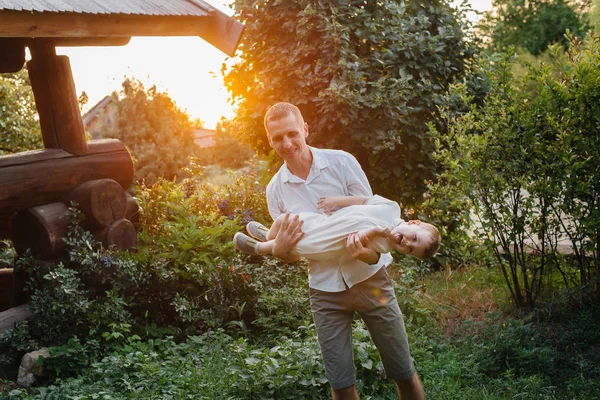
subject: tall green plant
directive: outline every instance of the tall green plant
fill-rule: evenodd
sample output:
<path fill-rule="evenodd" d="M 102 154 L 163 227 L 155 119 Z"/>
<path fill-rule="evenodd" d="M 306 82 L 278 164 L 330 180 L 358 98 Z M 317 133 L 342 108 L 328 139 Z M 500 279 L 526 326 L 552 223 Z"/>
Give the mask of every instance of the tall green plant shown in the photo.
<path fill-rule="evenodd" d="M 439 176 L 438 184 L 458 188 L 472 203 L 480 220 L 482 238 L 493 247 L 514 300 L 518 306 L 533 306 L 540 296 L 549 293 L 555 284 L 563 287 L 598 285 L 598 253 L 600 213 L 599 204 L 600 142 L 599 103 L 600 39 L 591 37 L 583 42 L 571 37 L 569 49 L 563 54 L 557 45 L 552 50 L 553 58 L 550 64 L 530 67 L 529 74 L 522 80 L 514 80 L 510 70 L 511 56 L 497 57 L 483 61 L 480 67 L 491 87 L 481 106 L 473 101 L 465 85 L 457 85 L 451 93 L 451 98 L 460 97 L 469 107 L 466 113 L 453 116 L 447 108 L 444 113 L 448 119 L 449 133 L 439 135 L 437 157 L 447 170 Z M 574 253 L 576 276 L 572 271 L 559 244 L 566 239 Z M 562 279 L 557 283 L 552 280 L 556 271 Z"/>
<path fill-rule="evenodd" d="M 278 101 L 287 101 L 298 105 L 309 125 L 309 142 L 314 145 L 347 150 L 356 156 L 367 174 L 376 192 L 411 203 L 420 201 L 425 190 L 424 180 L 433 175 L 432 142 L 426 127 L 426 121 L 435 120 L 440 95 L 451 81 L 463 73 L 465 61 L 471 55 L 472 47 L 465 39 L 465 27 L 461 12 L 440 1 L 396 1 L 374 2 L 340 0 L 319 2 L 309 0 L 269 1 L 236 0 L 235 4 L 238 19 L 245 23 L 246 27 L 239 60 L 225 72 L 225 82 L 239 110 L 232 126 L 237 129 L 235 134 L 263 153 L 269 150 L 262 119 L 267 108 Z"/>

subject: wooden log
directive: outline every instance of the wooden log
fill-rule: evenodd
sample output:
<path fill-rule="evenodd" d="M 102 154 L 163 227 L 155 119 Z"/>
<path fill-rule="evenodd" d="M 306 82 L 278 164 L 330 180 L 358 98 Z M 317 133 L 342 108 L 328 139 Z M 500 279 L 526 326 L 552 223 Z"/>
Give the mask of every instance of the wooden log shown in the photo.
<path fill-rule="evenodd" d="M 77 155 L 84 155 L 87 151 L 87 140 L 72 74 L 70 63 L 67 56 L 56 56 L 54 43 L 41 41 L 30 46 L 32 60 L 28 62 L 27 66 L 39 116 L 43 139 L 45 148 L 58 148 Z"/>
<path fill-rule="evenodd" d="M 0 270 L 0 312 L 10 308 L 12 303 L 13 281 L 13 268 L 4 268 Z"/>
<path fill-rule="evenodd" d="M 12 73 L 20 71 L 22 69 L 25 62 L 25 43 L 23 38 L 8 38 L 0 37 L 0 73 Z"/>
<path fill-rule="evenodd" d="M 139 227 L 140 208 L 138 203 L 136 199 L 127 192 L 125 192 L 127 200 L 127 209 L 126 213 L 125 218 L 129 220 L 137 230 Z"/>
<path fill-rule="evenodd" d="M 63 252 L 65 248 L 64 238 L 66 237 L 68 230 L 68 221 L 66 215 L 68 210 L 66 205 L 62 201 L 34 207 L 18 212 L 13 219 L 13 231 L 12 240 L 17 254 L 22 255 L 29 249 L 35 256 L 46 260 L 55 257 Z"/>
<path fill-rule="evenodd" d="M 123 189 L 127 189 L 132 184 L 134 175 L 133 162 L 129 153 L 123 143 L 116 139 L 90 140 L 88 152 L 85 156 L 78 157 L 59 149 L 49 149 L 24 152 L 0 157 L 0 213 L 8 213 L 61 200 L 71 191 L 81 184 L 87 181 L 108 178 L 115 180 Z"/>
<path fill-rule="evenodd" d="M 121 219 L 113 222 L 111 225 L 104 229 L 95 233 L 94 232 L 94 237 L 101 242 L 104 246 L 108 247 L 112 246 L 116 249 L 121 251 L 133 248 L 137 245 L 137 233 L 132 223 L 126 219 Z"/>
<path fill-rule="evenodd" d="M 14 216 L 14 212 L 9 212 L 11 213 L 6 213 L 0 214 L 0 240 L 5 239 L 9 239 L 11 238 L 12 230 L 12 219 Z"/>
<path fill-rule="evenodd" d="M 12 328 L 16 322 L 24 321 L 32 316 L 32 314 L 29 310 L 29 304 L 24 304 L 19 306 L 11 308 L 7 310 L 0 313 L 0 334 Z"/>
<path fill-rule="evenodd" d="M 68 195 L 65 202 L 69 205 L 74 202 L 78 204 L 78 208 L 83 212 L 86 218 L 83 223 L 83 227 L 92 231 L 107 227 L 114 221 L 120 219 L 125 218 L 128 205 L 126 195 L 126 193 L 116 181 L 107 178 L 85 182 L 79 186 Z"/>

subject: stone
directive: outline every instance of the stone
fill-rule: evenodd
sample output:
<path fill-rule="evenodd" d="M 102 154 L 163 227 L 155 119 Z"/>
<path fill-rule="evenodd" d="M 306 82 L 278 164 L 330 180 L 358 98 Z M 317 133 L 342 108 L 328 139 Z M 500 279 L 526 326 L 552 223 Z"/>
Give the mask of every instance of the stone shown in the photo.
<path fill-rule="evenodd" d="M 41 349 L 28 353 L 27 353 L 22 357 L 21 364 L 18 371 L 17 384 L 23 387 L 29 387 L 33 385 L 39 377 L 44 376 L 45 372 L 43 367 L 37 364 L 38 360 L 40 356 L 47 358 L 49 357 L 49 348 L 41 348 Z"/>

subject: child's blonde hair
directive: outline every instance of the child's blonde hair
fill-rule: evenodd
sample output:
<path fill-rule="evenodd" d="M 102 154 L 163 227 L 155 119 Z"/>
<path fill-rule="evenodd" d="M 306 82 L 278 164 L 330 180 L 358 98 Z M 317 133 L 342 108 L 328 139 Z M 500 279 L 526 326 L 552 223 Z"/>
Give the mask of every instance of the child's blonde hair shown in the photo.
<path fill-rule="evenodd" d="M 440 246 L 441 240 L 441 236 L 438 229 L 434 225 L 424 222 L 420 222 L 419 225 L 430 232 L 431 239 L 428 245 L 425 249 L 423 255 L 423 259 L 427 259 L 433 257 L 438 251 Z"/>

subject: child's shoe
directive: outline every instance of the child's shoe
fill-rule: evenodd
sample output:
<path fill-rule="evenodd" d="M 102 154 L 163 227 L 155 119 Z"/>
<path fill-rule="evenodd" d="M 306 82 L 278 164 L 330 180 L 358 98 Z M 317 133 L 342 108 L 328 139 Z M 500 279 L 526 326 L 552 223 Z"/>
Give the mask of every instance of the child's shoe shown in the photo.
<path fill-rule="evenodd" d="M 238 231 L 234 236 L 233 241 L 234 247 L 239 250 L 252 255 L 259 255 L 257 250 L 257 246 L 258 242 L 254 239 Z"/>
<path fill-rule="evenodd" d="M 268 228 L 256 221 L 250 221 L 246 226 L 246 230 L 249 235 L 253 238 L 263 242 L 267 241 Z"/>

